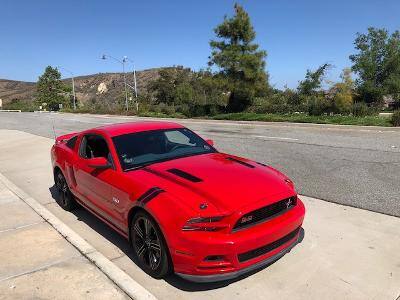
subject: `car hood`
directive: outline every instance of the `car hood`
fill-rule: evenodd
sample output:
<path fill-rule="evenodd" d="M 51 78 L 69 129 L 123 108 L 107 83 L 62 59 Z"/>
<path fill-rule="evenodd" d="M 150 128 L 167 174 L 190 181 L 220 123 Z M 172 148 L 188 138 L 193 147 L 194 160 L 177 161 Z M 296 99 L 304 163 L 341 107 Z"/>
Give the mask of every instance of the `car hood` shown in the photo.
<path fill-rule="evenodd" d="M 198 206 L 199 202 L 211 204 L 221 212 L 226 213 L 234 212 L 243 207 L 253 204 L 258 201 L 262 201 L 266 203 L 276 201 L 274 195 L 281 194 L 290 196 L 295 193 L 292 187 L 285 180 L 288 178 L 278 171 L 270 167 L 245 159 L 221 153 L 211 153 L 181 158 L 154 164 L 145 168 L 143 171 L 151 173 L 158 178 L 157 182 L 168 192 L 175 195 L 183 200 Z"/>

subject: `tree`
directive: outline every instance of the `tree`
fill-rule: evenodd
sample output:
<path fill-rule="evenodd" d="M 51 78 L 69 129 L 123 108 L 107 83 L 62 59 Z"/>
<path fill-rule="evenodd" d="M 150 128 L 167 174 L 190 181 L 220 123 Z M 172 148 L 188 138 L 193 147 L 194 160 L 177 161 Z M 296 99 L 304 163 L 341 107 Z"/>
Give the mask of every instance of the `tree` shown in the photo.
<path fill-rule="evenodd" d="M 181 67 L 173 67 L 175 68 L 160 69 L 158 78 L 149 84 L 149 89 L 155 97 L 155 103 L 178 107 L 177 108 L 186 115 L 191 116 L 197 116 L 203 114 L 210 114 L 218 112 L 221 107 L 226 107 L 226 93 L 224 93 L 225 81 L 217 76 L 213 76 L 212 72 L 208 70 L 204 71 L 194 72 L 189 69 Z"/>
<path fill-rule="evenodd" d="M 331 64 L 325 63 L 319 67 L 314 71 L 308 69 L 304 80 L 299 82 L 299 85 L 297 89 L 298 93 L 297 101 L 301 106 L 306 107 L 309 114 L 312 115 L 320 115 L 324 113 L 331 112 L 331 108 L 332 106 L 330 102 L 320 90 L 327 71 L 331 68 Z"/>
<path fill-rule="evenodd" d="M 321 88 L 322 82 L 325 76 L 327 71 L 331 68 L 331 64 L 326 63 L 318 67 L 316 71 L 312 71 L 309 69 L 307 70 L 306 75 L 304 80 L 299 82 L 298 90 L 299 94 L 307 96 L 309 96 L 313 95 Z"/>
<path fill-rule="evenodd" d="M 183 99 L 184 98 L 183 94 L 189 95 L 190 91 L 187 90 L 188 85 L 192 79 L 192 73 L 190 69 L 179 66 L 176 67 L 160 69 L 159 72 L 159 77 L 151 82 L 149 86 L 149 90 L 153 92 L 156 98 L 156 103 L 164 103 L 169 105 L 173 105 L 180 104 L 177 102 L 187 101 L 189 102 L 193 99 L 189 98 Z M 179 101 L 177 98 L 177 91 L 179 91 Z"/>
<path fill-rule="evenodd" d="M 58 69 L 50 66 L 47 66 L 44 73 L 39 78 L 37 84 L 37 96 L 36 101 L 38 105 L 42 105 L 45 102 L 50 110 L 59 110 L 59 104 L 67 104 L 68 102 L 64 96 L 65 93 L 68 92 L 68 88 L 62 83 L 61 78 L 61 74 Z"/>
<path fill-rule="evenodd" d="M 256 34 L 250 21 L 250 17 L 241 5 L 235 4 L 235 15 L 230 18 L 225 17 L 223 23 L 217 26 L 214 30 L 218 40 L 212 40 L 210 44 L 212 51 L 209 62 L 210 66 L 217 65 L 220 70 L 220 74 L 228 80 L 228 86 L 230 93 L 228 105 L 228 110 L 234 112 L 242 111 L 250 106 L 254 97 L 266 94 L 268 90 L 268 76 L 265 70 L 265 58 L 267 55 L 266 51 L 258 50 L 259 46 L 253 42 L 255 38 Z"/>
<path fill-rule="evenodd" d="M 354 82 L 351 76 L 351 69 L 345 68 L 341 75 L 342 82 L 336 83 L 332 89 L 334 93 L 333 100 L 336 111 L 342 113 L 350 113 L 352 109 L 353 103 L 354 86 Z"/>
<path fill-rule="evenodd" d="M 358 92 L 363 101 L 370 103 L 378 103 L 382 101 L 384 95 L 390 94 L 398 98 L 400 97 L 400 32 L 396 31 L 390 35 L 386 29 L 379 29 L 371 27 L 366 34 L 362 34 L 358 33 L 354 43 L 358 53 L 351 55 L 350 59 L 353 63 L 352 70 L 357 73 L 359 78 L 356 81 Z"/>

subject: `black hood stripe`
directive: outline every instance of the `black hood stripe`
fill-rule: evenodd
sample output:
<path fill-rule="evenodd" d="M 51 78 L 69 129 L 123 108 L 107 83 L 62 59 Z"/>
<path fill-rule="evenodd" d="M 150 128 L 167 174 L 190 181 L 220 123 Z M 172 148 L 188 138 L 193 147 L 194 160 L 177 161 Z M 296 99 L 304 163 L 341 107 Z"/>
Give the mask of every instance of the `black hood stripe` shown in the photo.
<path fill-rule="evenodd" d="M 248 163 L 237 159 L 232 157 L 226 157 L 227 160 L 235 162 L 240 164 L 249 168 L 254 168 L 256 167 Z"/>
<path fill-rule="evenodd" d="M 165 191 L 164 190 L 160 188 L 156 187 L 154 187 L 148 190 L 143 194 L 135 201 L 139 202 L 142 205 L 144 205 L 161 193 Z"/>
<path fill-rule="evenodd" d="M 203 180 L 193 175 L 179 169 L 178 169 L 172 168 L 174 169 L 170 169 L 167 171 L 175 175 L 183 178 L 190 181 L 195 182 L 199 182 L 203 181 Z"/>

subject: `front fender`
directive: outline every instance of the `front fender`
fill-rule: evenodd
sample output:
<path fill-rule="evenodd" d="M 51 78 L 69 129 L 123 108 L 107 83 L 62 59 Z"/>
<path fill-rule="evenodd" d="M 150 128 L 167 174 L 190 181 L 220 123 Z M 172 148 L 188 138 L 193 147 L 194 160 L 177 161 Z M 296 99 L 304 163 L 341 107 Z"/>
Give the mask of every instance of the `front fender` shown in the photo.
<path fill-rule="evenodd" d="M 172 197 L 165 191 L 161 190 L 152 197 L 140 196 L 133 204 L 132 210 L 139 207 L 143 209 L 153 217 L 159 226 L 170 249 L 174 249 L 174 246 L 179 238 L 183 224 L 195 213 L 191 209 L 180 200 L 174 197 Z M 150 191 L 146 193 L 149 195 Z"/>

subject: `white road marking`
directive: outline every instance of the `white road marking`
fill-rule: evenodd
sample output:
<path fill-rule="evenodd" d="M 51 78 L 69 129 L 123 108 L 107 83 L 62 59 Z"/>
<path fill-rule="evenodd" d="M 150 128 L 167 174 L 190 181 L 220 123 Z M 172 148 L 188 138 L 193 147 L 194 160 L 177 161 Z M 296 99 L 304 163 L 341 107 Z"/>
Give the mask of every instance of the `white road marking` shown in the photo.
<path fill-rule="evenodd" d="M 287 140 L 297 141 L 300 140 L 296 138 L 282 137 L 266 136 L 260 135 L 251 135 L 251 137 L 258 138 L 266 139 L 270 139 Z"/>
<path fill-rule="evenodd" d="M 232 132 L 232 134 L 236 135 L 240 135 L 244 138 L 254 138 L 270 140 L 282 140 L 293 141 L 297 141 L 300 140 L 296 138 L 282 137 L 268 136 L 258 135 L 247 135 L 240 132 Z M 211 136 L 226 137 L 230 134 L 228 133 L 219 133 L 204 131 L 197 130 L 196 132 L 202 136 L 204 137 L 207 136 Z"/>
<path fill-rule="evenodd" d="M 63 120 L 71 121 L 75 122 L 91 124 L 100 125 L 109 125 L 117 123 L 115 122 L 97 122 L 81 120 L 77 119 L 69 118 L 64 118 Z"/>

